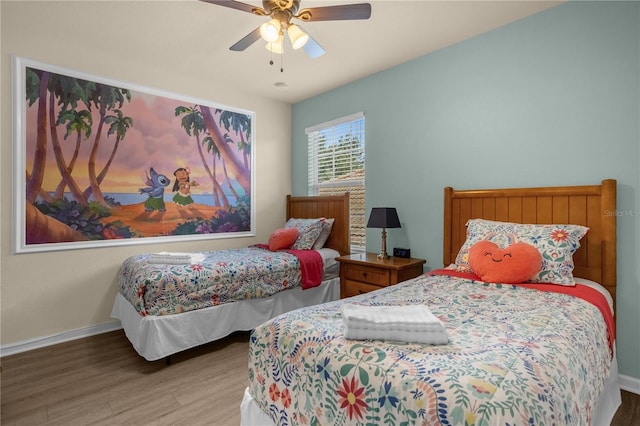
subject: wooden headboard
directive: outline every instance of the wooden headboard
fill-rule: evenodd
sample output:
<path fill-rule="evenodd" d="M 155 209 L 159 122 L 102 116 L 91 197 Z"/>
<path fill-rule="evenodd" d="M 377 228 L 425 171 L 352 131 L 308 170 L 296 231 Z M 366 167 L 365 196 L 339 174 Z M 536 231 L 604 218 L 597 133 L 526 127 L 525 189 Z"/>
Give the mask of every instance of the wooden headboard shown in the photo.
<path fill-rule="evenodd" d="M 588 279 L 602 284 L 611 294 L 615 303 L 616 291 L 616 180 L 608 179 L 602 181 L 600 185 L 470 190 L 455 190 L 449 186 L 444 189 L 444 233 L 443 262 L 445 266 L 454 263 L 458 252 L 466 238 L 466 224 L 469 219 L 478 218 L 499 221 L 539 224 L 576 224 L 590 227 L 589 231 L 581 241 L 581 246 L 573 256 L 575 265 L 574 276 Z"/>
<path fill-rule="evenodd" d="M 286 219 L 293 218 L 318 218 L 322 217 L 335 219 L 333 227 L 325 246 L 337 250 L 342 255 L 350 254 L 350 216 L 349 193 L 347 192 L 342 195 L 295 197 L 288 194 L 287 198 Z"/>

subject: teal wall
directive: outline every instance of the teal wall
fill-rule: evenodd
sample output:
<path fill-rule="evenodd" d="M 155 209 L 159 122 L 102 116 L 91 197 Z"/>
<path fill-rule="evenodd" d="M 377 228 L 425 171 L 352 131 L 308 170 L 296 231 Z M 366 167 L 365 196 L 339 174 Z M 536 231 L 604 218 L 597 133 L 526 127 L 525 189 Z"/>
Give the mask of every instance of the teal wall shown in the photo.
<path fill-rule="evenodd" d="M 618 179 L 618 357 L 621 374 L 640 380 L 640 129 L 640 2 L 570 2 L 294 105 L 292 109 L 292 187 L 294 195 L 306 194 L 306 127 L 359 111 L 366 113 L 366 189 L 367 211 L 374 206 L 396 206 L 403 228 L 388 230 L 388 247 L 410 247 L 414 256 L 428 259 L 428 268 L 442 266 L 442 219 L 443 189 L 446 185 L 461 189 L 530 186 L 595 184 L 606 178 Z M 367 251 L 379 250 L 380 232 L 367 232 Z"/>

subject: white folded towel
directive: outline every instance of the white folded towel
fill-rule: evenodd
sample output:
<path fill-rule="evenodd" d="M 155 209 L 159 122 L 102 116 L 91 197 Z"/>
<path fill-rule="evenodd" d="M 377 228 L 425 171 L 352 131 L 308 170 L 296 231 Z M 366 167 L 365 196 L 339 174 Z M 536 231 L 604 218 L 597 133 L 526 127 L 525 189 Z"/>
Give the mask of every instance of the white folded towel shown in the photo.
<path fill-rule="evenodd" d="M 204 260 L 204 254 L 200 253 L 188 253 L 166 252 L 160 252 L 156 253 L 152 253 L 148 258 L 148 262 L 156 264 L 189 264 L 202 263 Z"/>
<path fill-rule="evenodd" d="M 345 303 L 342 307 L 342 311 L 345 337 L 349 339 L 363 339 L 386 340 L 435 344 L 448 344 L 448 335 L 442 322 L 424 305 L 386 306 L 370 306 Z"/>

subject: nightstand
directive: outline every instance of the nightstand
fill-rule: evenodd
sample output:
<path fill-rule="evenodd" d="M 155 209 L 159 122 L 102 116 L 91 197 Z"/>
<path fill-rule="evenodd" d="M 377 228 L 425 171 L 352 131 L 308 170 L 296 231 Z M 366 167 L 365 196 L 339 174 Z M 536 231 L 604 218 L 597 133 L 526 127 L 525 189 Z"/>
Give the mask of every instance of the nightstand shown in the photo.
<path fill-rule="evenodd" d="M 391 257 L 382 261 L 377 258 L 377 254 L 369 253 L 342 256 L 335 259 L 340 262 L 340 297 L 343 298 L 369 292 L 401 282 L 418 276 L 423 273 L 423 265 L 427 261 L 423 259 Z"/>

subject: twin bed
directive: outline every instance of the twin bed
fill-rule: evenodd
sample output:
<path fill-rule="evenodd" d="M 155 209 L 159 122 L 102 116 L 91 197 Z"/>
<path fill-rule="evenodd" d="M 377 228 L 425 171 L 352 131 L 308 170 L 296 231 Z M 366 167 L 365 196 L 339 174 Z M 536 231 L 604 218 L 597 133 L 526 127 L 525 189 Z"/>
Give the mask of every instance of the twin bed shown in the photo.
<path fill-rule="evenodd" d="M 119 274 L 119 289 L 110 316 L 119 319 L 127 337 L 139 355 L 150 361 L 166 358 L 175 353 L 222 338 L 235 331 L 250 330 L 274 316 L 299 308 L 339 299 L 339 281 L 336 257 L 349 253 L 349 193 L 337 196 L 297 197 L 287 196 L 286 219 L 333 219 L 333 225 L 325 243 L 316 250 L 284 251 L 271 251 L 264 247 L 255 247 L 185 254 L 169 253 L 154 253 L 132 256 L 124 261 Z M 323 270 L 318 272 L 313 263 L 305 263 L 311 252 L 318 253 Z M 179 260 L 185 256 L 190 258 L 186 261 Z"/>
<path fill-rule="evenodd" d="M 616 181 L 604 180 L 600 185 L 464 191 L 444 189 L 444 225 L 443 268 L 379 291 L 288 312 L 259 325 L 251 334 L 249 352 L 249 382 L 241 406 L 242 425 L 297 424 L 363 425 L 368 424 L 467 424 L 471 425 L 526 424 L 608 425 L 620 403 L 615 350 L 616 230 Z M 408 305 L 426 306 L 443 325 L 449 338 L 446 344 L 427 344 L 379 339 L 359 340 L 345 338 L 345 311 L 351 306 L 396 309 Z M 480 269 L 474 246 L 481 240 L 498 241 L 506 235 L 528 242 L 540 250 L 540 271 L 527 282 L 491 282 L 476 275 Z M 480 261 L 498 262 L 515 256 L 504 247 L 500 260 L 488 252 L 481 252 Z"/>

